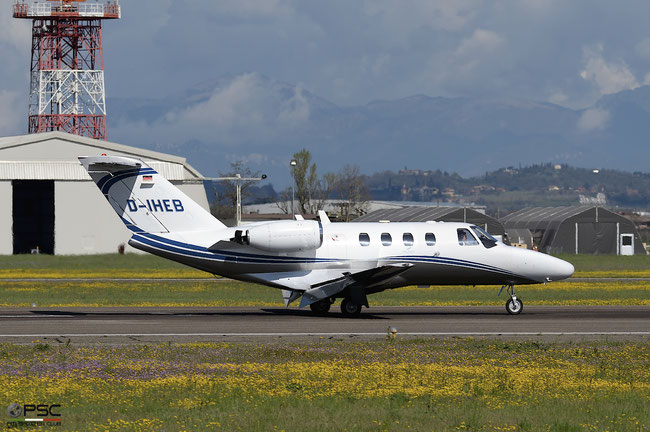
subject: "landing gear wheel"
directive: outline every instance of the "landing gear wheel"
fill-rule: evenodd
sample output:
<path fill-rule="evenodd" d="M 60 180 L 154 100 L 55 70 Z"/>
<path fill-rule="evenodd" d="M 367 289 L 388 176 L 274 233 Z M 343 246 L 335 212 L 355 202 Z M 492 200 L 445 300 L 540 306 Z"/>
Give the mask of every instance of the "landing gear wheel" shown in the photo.
<path fill-rule="evenodd" d="M 332 302 L 329 298 L 326 298 L 311 304 L 310 303 L 310 308 L 312 312 L 316 314 L 321 315 L 328 313 Z"/>
<path fill-rule="evenodd" d="M 506 303 L 506 309 L 508 313 L 512 315 L 516 315 L 520 314 L 523 309 L 523 302 L 519 299 L 515 297 L 514 298 L 510 298 Z"/>
<path fill-rule="evenodd" d="M 344 315 L 349 316 L 357 316 L 360 314 L 361 310 L 361 305 L 354 303 L 351 299 L 345 298 L 342 302 L 340 308 L 341 306 L 341 311 Z"/>

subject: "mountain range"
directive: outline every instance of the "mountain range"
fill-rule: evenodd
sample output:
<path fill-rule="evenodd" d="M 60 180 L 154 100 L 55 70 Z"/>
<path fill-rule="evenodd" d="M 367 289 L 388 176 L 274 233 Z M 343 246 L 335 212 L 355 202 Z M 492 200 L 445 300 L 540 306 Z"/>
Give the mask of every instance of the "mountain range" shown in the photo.
<path fill-rule="evenodd" d="M 176 95 L 162 99 L 108 98 L 109 138 L 125 144 L 182 155 L 206 176 L 214 176 L 229 169 L 227 162 L 242 159 L 254 170 L 260 170 L 288 182 L 287 162 L 293 153 L 303 148 L 310 150 L 321 172 L 337 171 L 347 163 L 359 165 L 363 174 L 404 168 L 439 169 L 473 177 L 502 167 L 555 162 L 590 168 L 603 168 L 649 172 L 650 158 L 647 141 L 650 136 L 650 85 L 601 97 L 592 107 L 573 109 L 546 102 L 437 97 L 415 95 L 395 100 L 379 100 L 356 106 L 340 106 L 297 85 L 282 83 L 256 73 L 242 75 L 222 77 L 180 90 Z"/>

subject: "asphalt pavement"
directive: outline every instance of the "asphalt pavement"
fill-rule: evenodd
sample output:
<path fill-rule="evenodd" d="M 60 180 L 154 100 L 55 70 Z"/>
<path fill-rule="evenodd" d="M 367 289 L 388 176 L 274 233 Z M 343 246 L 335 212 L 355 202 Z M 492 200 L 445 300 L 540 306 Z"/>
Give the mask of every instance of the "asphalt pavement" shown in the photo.
<path fill-rule="evenodd" d="M 326 316 L 314 316 L 310 311 L 284 307 L 154 308 L 0 308 L 0 342 L 30 343 L 36 340 L 66 343 L 120 343 L 169 341 L 178 342 L 237 340 L 279 341 L 327 338 L 344 339 L 373 339 L 385 337 L 390 328 L 396 331 L 398 337 L 480 337 L 577 340 L 596 339 L 650 340 L 650 306 L 525 306 L 521 315 L 513 316 L 507 314 L 504 307 L 488 306 L 466 307 L 373 307 L 363 310 L 359 318 L 344 317 L 335 306 Z"/>

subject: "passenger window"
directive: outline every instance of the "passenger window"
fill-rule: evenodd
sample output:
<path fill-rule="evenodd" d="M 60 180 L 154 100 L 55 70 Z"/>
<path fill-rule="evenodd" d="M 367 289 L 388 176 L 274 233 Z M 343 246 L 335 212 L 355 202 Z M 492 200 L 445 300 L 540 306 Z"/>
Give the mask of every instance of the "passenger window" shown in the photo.
<path fill-rule="evenodd" d="M 468 229 L 458 229 L 457 231 L 458 239 L 458 243 L 463 246 L 468 245 L 478 245 L 478 242 L 470 232 Z"/>
<path fill-rule="evenodd" d="M 382 233 L 381 236 L 381 242 L 383 246 L 390 246 L 392 243 L 392 238 L 390 234 L 388 233 Z"/>
<path fill-rule="evenodd" d="M 414 243 L 414 239 L 412 234 L 410 233 L 404 233 L 403 236 L 403 242 L 405 246 L 412 246 Z"/>
<path fill-rule="evenodd" d="M 436 243 L 436 238 L 434 233 L 426 233 L 425 236 L 425 241 L 427 246 L 434 246 Z"/>
<path fill-rule="evenodd" d="M 368 234 L 366 233 L 360 233 L 359 236 L 359 242 L 361 246 L 369 246 L 370 242 L 370 238 Z"/>

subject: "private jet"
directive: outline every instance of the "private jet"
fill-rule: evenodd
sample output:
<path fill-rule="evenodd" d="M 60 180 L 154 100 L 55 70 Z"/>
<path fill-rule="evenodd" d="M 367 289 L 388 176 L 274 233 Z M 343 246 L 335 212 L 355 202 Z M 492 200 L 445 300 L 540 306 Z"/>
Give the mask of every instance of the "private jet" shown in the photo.
<path fill-rule="evenodd" d="M 524 302 L 516 295 L 515 285 L 547 283 L 568 278 L 574 273 L 574 267 L 566 261 L 538 252 L 509 246 L 496 239 L 479 226 L 465 223 L 439 222 L 333 223 L 323 211 L 318 212 L 318 220 L 306 220 L 298 214 L 291 220 L 253 223 L 232 227 L 226 226 L 142 161 L 134 158 L 102 155 L 78 158 L 112 207 L 132 234 L 129 243 L 132 247 L 220 276 L 281 289 L 286 307 L 300 298 L 299 307 L 309 306 L 315 314 L 327 314 L 336 299 L 341 298 L 340 310 L 344 316 L 359 316 L 362 306 L 369 307 L 368 295 L 387 290 L 406 286 L 455 285 L 499 285 L 508 292 L 506 311 L 513 316 L 522 312 Z"/>

